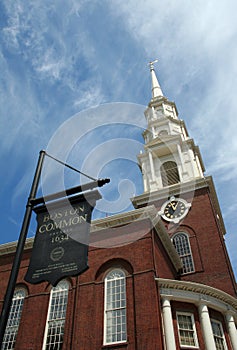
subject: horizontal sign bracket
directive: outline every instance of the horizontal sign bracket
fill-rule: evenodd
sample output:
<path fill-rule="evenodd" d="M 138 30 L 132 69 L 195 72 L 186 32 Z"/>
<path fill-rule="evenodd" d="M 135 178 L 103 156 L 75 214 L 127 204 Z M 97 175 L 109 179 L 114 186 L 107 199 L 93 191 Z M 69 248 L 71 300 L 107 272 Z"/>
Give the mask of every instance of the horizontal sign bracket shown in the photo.
<path fill-rule="evenodd" d="M 93 188 L 100 187 L 110 182 L 110 179 L 106 178 L 104 179 L 99 179 L 95 181 L 74 187 L 73 187 L 69 189 L 54 193 L 55 194 L 50 194 L 43 197 L 35 198 L 31 199 L 30 202 L 33 206 L 51 201 L 57 199 L 69 196 L 78 193 L 93 189 Z"/>

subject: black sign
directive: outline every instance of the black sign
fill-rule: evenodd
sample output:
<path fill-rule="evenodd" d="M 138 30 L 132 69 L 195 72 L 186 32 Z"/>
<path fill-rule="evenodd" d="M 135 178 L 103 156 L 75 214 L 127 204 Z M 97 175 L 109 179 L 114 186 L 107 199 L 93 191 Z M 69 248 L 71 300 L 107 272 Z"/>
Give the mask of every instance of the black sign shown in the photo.
<path fill-rule="evenodd" d="M 84 272 L 88 267 L 88 250 L 91 215 L 97 199 L 100 199 L 101 197 L 98 191 L 93 191 L 86 195 L 86 199 L 81 195 L 72 197 L 49 204 L 34 208 L 37 215 L 37 231 L 34 241 L 32 254 L 29 267 L 25 279 L 28 283 L 36 284 L 44 281 L 48 281 L 54 286 L 63 278 L 67 276 L 75 276 Z"/>

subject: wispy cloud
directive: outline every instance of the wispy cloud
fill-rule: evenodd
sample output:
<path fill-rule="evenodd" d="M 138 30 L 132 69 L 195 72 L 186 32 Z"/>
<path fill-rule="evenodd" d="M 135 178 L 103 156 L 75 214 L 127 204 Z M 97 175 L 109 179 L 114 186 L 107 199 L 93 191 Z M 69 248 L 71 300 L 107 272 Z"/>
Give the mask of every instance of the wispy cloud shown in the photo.
<path fill-rule="evenodd" d="M 235 16 L 237 5 L 234 0 L 204 2 L 200 0 L 189 2 L 185 0 L 149 1 L 122 0 L 98 2 L 99 1 L 75 0 L 49 2 L 45 0 L 29 2 L 21 0 L 9 1 L 3 0 L 1 4 L 1 24 L 0 55 L 1 76 L 0 81 L 0 114 L 3 125 L 1 129 L 1 146 L 0 154 L 8 169 L 8 176 L 1 174 L 2 191 L 6 191 L 10 198 L 9 203 L 15 203 L 23 194 L 28 196 L 28 182 L 27 173 L 32 174 L 38 152 L 42 148 L 46 148 L 50 140 L 57 132 L 64 121 L 68 120 L 76 113 L 91 107 L 98 107 L 101 103 L 122 101 L 133 102 L 146 105 L 151 98 L 149 74 L 147 64 L 152 59 L 159 57 L 159 62 L 156 68 L 163 91 L 168 98 L 176 102 L 181 118 L 185 120 L 191 135 L 200 146 L 208 173 L 214 173 L 225 216 L 229 217 L 227 205 L 231 190 L 223 190 L 223 186 L 231 183 L 233 188 L 237 188 L 236 171 L 237 138 L 235 138 L 237 101 L 235 97 L 237 69 L 236 63 L 237 49 L 236 44 L 237 28 Z M 114 106 L 108 114 L 102 106 L 99 114 L 86 111 L 70 131 L 70 138 L 65 137 L 65 133 L 58 134 L 60 141 L 50 150 L 60 158 L 67 149 L 68 160 L 74 165 L 81 166 L 87 154 L 83 154 L 81 164 L 78 152 L 78 132 L 87 131 L 89 126 L 95 126 L 98 118 L 101 124 L 108 121 L 132 122 L 137 125 L 145 126 L 145 121 L 140 108 L 135 111 Z M 106 133 L 101 132 L 101 136 L 88 137 L 87 141 L 94 147 L 108 140 Z M 119 171 L 113 175 L 116 185 L 120 183 Z M 228 227 L 231 232 L 237 223 L 234 218 Z M 3 216 L 2 224 L 7 217 L 13 217 L 12 213 Z M 47 167 L 49 184 L 52 172 Z M 68 184 L 76 179 L 69 174 Z M 95 161 L 97 165 L 101 160 L 99 156 Z M 109 153 L 116 152 L 112 146 Z M 113 137 L 119 136 L 114 132 Z M 68 144 L 72 141 L 74 146 Z"/>

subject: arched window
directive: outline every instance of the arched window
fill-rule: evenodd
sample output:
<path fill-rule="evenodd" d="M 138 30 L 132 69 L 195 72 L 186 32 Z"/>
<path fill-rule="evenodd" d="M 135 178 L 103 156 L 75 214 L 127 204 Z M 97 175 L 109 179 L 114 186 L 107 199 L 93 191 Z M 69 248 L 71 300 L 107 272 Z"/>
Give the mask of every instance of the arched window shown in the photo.
<path fill-rule="evenodd" d="M 104 325 L 104 343 L 108 344 L 120 342 L 124 342 L 127 340 L 126 313 L 126 277 L 124 271 L 120 269 L 114 269 L 108 273 L 105 279 L 105 295 L 104 310 L 105 314 Z"/>
<path fill-rule="evenodd" d="M 15 290 L 13 297 L 9 315 L 6 328 L 2 345 L 2 350 L 13 350 L 15 346 L 16 339 L 21 318 L 22 311 L 24 300 L 27 294 L 26 290 L 24 288 L 20 288 Z"/>
<path fill-rule="evenodd" d="M 188 235 L 184 232 L 180 232 L 176 234 L 175 235 L 172 240 L 177 252 L 179 255 L 183 264 L 182 273 L 184 274 L 194 272 L 194 266 L 189 239 Z"/>
<path fill-rule="evenodd" d="M 48 311 L 47 320 L 45 332 L 43 350 L 60 350 L 62 349 L 64 333 L 64 327 L 66 315 L 67 306 L 68 298 L 69 282 L 66 280 L 62 280 L 56 285 L 58 286 L 53 287 L 51 291 L 49 304 Z"/>
<path fill-rule="evenodd" d="M 164 187 L 175 184 L 180 182 L 180 180 L 177 166 L 176 162 L 172 161 L 168 161 L 164 163 L 163 163 L 160 168 L 161 172 L 162 183 Z"/>

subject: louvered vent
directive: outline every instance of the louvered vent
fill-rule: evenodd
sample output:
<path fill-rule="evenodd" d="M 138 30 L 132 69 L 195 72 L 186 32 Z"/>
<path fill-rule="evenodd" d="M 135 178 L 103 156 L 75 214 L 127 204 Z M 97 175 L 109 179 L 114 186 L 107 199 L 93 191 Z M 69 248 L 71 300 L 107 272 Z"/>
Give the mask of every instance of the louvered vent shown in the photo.
<path fill-rule="evenodd" d="M 176 163 L 172 161 L 167 161 L 169 162 L 165 162 L 161 167 L 161 172 L 162 182 L 164 187 L 175 184 L 180 182 L 180 180 L 177 165 Z"/>

